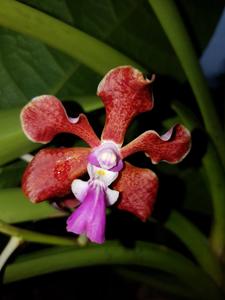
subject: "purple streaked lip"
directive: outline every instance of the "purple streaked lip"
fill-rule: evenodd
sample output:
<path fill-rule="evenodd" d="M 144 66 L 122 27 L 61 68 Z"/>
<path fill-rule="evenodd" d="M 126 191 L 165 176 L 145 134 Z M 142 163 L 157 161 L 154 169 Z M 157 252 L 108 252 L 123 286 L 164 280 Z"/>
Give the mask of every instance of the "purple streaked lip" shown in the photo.
<path fill-rule="evenodd" d="M 89 164 L 87 169 L 90 177 L 89 181 L 83 181 L 79 179 L 74 180 L 72 184 L 72 190 L 75 196 L 81 203 L 79 207 L 72 214 L 67 221 L 67 231 L 72 232 L 76 234 L 80 234 L 85 235 L 93 242 L 98 243 L 104 243 L 106 216 L 106 206 L 114 204 L 118 200 L 119 192 L 111 189 L 107 187 L 117 178 L 118 172 L 114 172 L 100 168 Z"/>
<path fill-rule="evenodd" d="M 72 232 L 76 234 L 80 234 L 85 235 L 93 242 L 101 244 L 105 241 L 105 234 L 106 212 L 106 196 L 105 189 L 104 185 L 97 183 L 90 183 L 88 186 L 86 195 L 83 200 L 81 204 L 72 214 L 67 221 L 67 231 Z"/>

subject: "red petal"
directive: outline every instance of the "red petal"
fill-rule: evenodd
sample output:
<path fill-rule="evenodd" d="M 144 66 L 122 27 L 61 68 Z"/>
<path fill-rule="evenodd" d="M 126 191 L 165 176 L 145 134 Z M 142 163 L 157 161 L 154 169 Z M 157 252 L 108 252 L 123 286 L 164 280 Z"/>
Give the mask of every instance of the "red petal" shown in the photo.
<path fill-rule="evenodd" d="M 135 69 L 130 66 L 122 66 L 114 69 L 107 73 L 106 75 L 99 84 L 97 94 L 101 97 L 106 109 L 106 121 L 102 136 L 102 139 L 107 140 L 112 140 L 118 144 L 122 144 L 128 126 L 134 117 L 140 113 L 153 109 L 153 98 L 149 86 L 152 81 L 144 78 L 142 73 L 136 69 Z"/>
<path fill-rule="evenodd" d="M 80 205 L 80 201 L 76 199 L 73 195 L 67 195 L 67 196 L 63 198 L 53 199 L 55 200 L 51 203 L 55 208 L 63 210 L 68 209 L 73 209 Z"/>
<path fill-rule="evenodd" d="M 139 217 L 142 221 L 146 221 L 152 212 L 154 203 L 156 198 L 158 187 L 158 180 L 157 176 L 153 172 L 148 169 L 144 169 L 135 167 L 130 164 L 125 163 L 125 167 L 121 173 L 119 178 L 113 186 L 114 189 L 120 192 L 120 201 L 117 208 L 128 211 Z"/>
<path fill-rule="evenodd" d="M 98 138 L 94 132 L 85 115 L 80 114 L 78 118 L 73 119 L 68 117 L 64 108 L 61 102 L 56 97 L 48 95 L 43 95 L 35 98 L 28 103 L 23 109 L 21 113 L 21 121 L 23 130 L 29 139 L 35 142 L 43 143 L 47 143 L 51 141 L 56 134 L 64 132 L 71 133 L 75 134 L 81 138 L 91 146 L 98 146 L 100 142 Z"/>
<path fill-rule="evenodd" d="M 74 179 L 82 175 L 86 172 L 87 158 L 90 152 L 90 148 L 68 148 L 50 149 L 46 149 L 40 150 L 28 166 L 23 176 L 22 185 L 23 190 L 27 197 L 33 202 L 39 202 L 51 198 L 64 196 L 70 192 L 71 192 L 71 184 Z"/>
<path fill-rule="evenodd" d="M 122 159 L 136 152 L 142 151 L 146 153 L 147 157 L 148 155 L 154 165 L 162 160 L 172 164 L 180 162 L 188 153 L 191 147 L 191 136 L 189 131 L 183 126 L 178 124 L 171 128 L 167 133 L 160 137 L 155 131 L 147 131 L 134 140 L 130 143 L 121 149 Z"/>

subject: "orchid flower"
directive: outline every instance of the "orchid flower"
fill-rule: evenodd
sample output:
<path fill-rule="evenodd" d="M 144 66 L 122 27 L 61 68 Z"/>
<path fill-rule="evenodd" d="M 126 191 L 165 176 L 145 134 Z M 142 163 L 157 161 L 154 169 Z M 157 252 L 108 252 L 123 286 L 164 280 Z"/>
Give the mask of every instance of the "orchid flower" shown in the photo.
<path fill-rule="evenodd" d="M 151 130 L 147 131 L 125 146 L 122 146 L 126 130 L 134 117 L 153 108 L 153 99 L 151 88 L 152 80 L 146 79 L 140 71 L 129 66 L 120 66 L 107 73 L 98 86 L 97 95 L 101 97 L 106 110 L 106 120 L 100 141 L 83 113 L 76 118 L 68 117 L 62 104 L 55 96 L 45 95 L 34 98 L 24 107 L 21 113 L 22 128 L 27 137 L 34 142 L 47 143 L 51 141 L 55 135 L 62 132 L 71 133 L 83 139 L 90 147 L 47 149 L 41 149 L 30 163 L 25 171 L 22 182 L 23 191 L 30 200 L 35 203 L 68 195 L 72 191 L 75 197 L 79 201 L 79 205 L 67 220 L 67 230 L 76 234 L 86 235 L 92 242 L 103 243 L 105 239 L 106 207 L 115 204 L 118 208 L 132 213 L 144 221 L 150 216 L 156 198 L 158 187 L 158 180 L 156 175 L 148 169 L 139 168 L 124 161 L 127 156 L 140 151 L 144 152 L 154 165 L 162 160 L 173 164 L 182 160 L 190 150 L 191 140 L 189 131 L 181 125 L 176 125 L 162 136 Z M 78 178 L 87 172 L 90 178 L 87 182 Z"/>

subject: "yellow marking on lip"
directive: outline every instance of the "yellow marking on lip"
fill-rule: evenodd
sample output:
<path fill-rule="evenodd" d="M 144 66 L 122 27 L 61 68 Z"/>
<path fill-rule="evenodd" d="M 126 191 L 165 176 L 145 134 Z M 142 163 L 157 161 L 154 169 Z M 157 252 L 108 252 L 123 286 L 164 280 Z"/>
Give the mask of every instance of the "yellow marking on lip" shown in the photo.
<path fill-rule="evenodd" d="M 104 176 L 106 173 L 104 170 L 100 169 L 96 171 L 96 175 L 97 174 L 101 176 Z"/>

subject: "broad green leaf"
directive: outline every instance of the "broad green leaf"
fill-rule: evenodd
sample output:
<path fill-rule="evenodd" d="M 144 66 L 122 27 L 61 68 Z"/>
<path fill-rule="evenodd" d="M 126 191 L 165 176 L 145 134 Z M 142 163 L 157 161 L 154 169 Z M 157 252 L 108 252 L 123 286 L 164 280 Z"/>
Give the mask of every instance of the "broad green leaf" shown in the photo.
<path fill-rule="evenodd" d="M 37 205 L 33 204 L 27 199 L 25 197 L 22 192 L 20 188 L 13 188 L 9 189 L 0 189 L 0 220 L 9 223 L 16 223 L 34 220 L 39 220 L 47 218 L 64 216 L 64 213 L 52 207 L 48 202 L 44 202 Z"/>
<path fill-rule="evenodd" d="M 199 299 L 194 295 L 189 293 L 189 287 L 183 283 L 181 283 L 179 279 L 177 277 L 162 273 L 157 272 L 154 270 L 151 272 L 142 272 L 135 270 L 130 269 L 132 268 L 118 267 L 120 268 L 116 268 L 116 273 L 128 280 L 131 281 L 143 283 L 151 288 L 151 290 L 155 291 L 159 291 L 161 293 L 165 293 L 169 295 L 173 295 L 175 298 L 180 300 L 185 299 Z"/>
<path fill-rule="evenodd" d="M 83 96 L 77 96 L 73 97 L 73 96 L 67 98 L 73 100 L 81 105 L 86 112 L 90 112 L 98 109 L 103 107 L 103 104 L 99 97 L 92 95 L 87 95 Z"/>
<path fill-rule="evenodd" d="M 202 52 L 206 46 L 215 28 L 224 7 L 224 2 L 220 0 L 197 0 L 199 1 L 192 0 L 188 1 L 184 0 L 178 0 L 178 4 L 183 17 L 187 24 L 189 32 L 192 37 L 192 41 L 198 51 Z M 206 22 L 206 20 L 210 20 L 210 22 Z"/>
<path fill-rule="evenodd" d="M 73 18 L 70 10 L 66 0 L 47 0 L 43 1 L 35 0 L 19 0 L 18 2 L 24 3 L 36 8 L 42 11 L 54 16 L 59 19 L 69 24 L 73 24 Z"/>
<path fill-rule="evenodd" d="M 207 238 L 198 228 L 182 215 L 175 211 L 173 211 L 165 224 L 166 228 L 170 230 L 183 242 L 190 251 L 195 258 L 202 267 L 218 284 L 218 285 L 222 284 L 223 273 L 222 272 L 222 267 L 220 264 L 219 260 L 213 252 L 210 246 L 209 242 Z"/>
<path fill-rule="evenodd" d="M 138 242 L 134 249 L 127 249 L 116 243 L 112 243 L 108 242 L 103 245 L 99 246 L 92 245 L 88 247 L 80 249 L 75 249 L 72 247 L 65 248 L 61 247 L 44 250 L 29 255 L 25 255 L 17 260 L 12 264 L 7 266 L 4 276 L 4 282 L 11 282 L 39 275 L 57 271 L 80 267 L 88 266 L 109 264 L 114 265 L 132 265 L 143 266 L 149 268 L 154 268 L 178 276 L 180 280 L 188 285 L 191 289 L 191 293 L 196 293 L 200 299 L 205 299 L 209 300 L 214 299 L 222 300 L 223 298 L 218 289 L 205 273 L 198 268 L 190 261 L 183 256 L 165 247 L 148 243 Z"/>
<path fill-rule="evenodd" d="M 160 29 L 157 19 L 152 11 L 146 6 L 146 1 L 140 0 L 141 1 L 127 0 L 123 1 L 117 0 L 112 1 L 108 0 L 93 1 L 87 0 L 81 3 L 78 1 L 66 1 L 73 17 L 74 26 L 103 41 L 135 60 L 149 72 L 153 71 L 162 74 L 170 75 L 178 79 L 183 78 L 183 74 L 176 57 L 164 34 Z"/>
<path fill-rule="evenodd" d="M 104 74 L 115 66 L 125 64 L 132 65 L 138 68 L 142 68 L 136 62 L 120 52 L 99 40 L 81 31 L 37 10 L 15 1 L 9 0 L 2 0 L 0 3 L 0 25 L 31 36 L 38 39 L 54 48 L 62 51 L 94 70 L 100 74 Z"/>
<path fill-rule="evenodd" d="M 173 75 L 177 78 L 182 75 L 181 71 L 177 65 L 177 61 L 173 51 L 168 43 L 166 35 L 163 32 L 157 19 L 152 9 L 148 7 L 147 0 L 142 0 L 138 1 L 132 0 L 127 0 L 123 1 L 117 0 L 112 1 L 108 0 L 92 1 L 93 0 L 77 1 L 71 1 L 67 0 L 66 2 L 73 16 L 75 26 L 94 36 L 106 41 L 116 48 L 123 49 L 123 52 L 135 59 L 142 62 L 144 66 L 148 66 L 160 72 Z M 202 0 L 194 1 L 178 0 L 178 4 L 185 21 L 189 24 L 190 32 L 194 36 L 193 43 L 196 42 L 196 47 L 202 51 L 206 45 L 213 31 L 225 4 L 220 0 Z M 50 0 L 49 8 L 53 5 Z M 210 23 L 204 21 L 210 19 Z M 41 3 L 37 7 L 41 8 Z M 28 1 L 32 4 L 32 0 Z"/>
<path fill-rule="evenodd" d="M 184 197 L 183 208 L 192 211 L 203 213 L 206 215 L 211 215 L 213 210 L 211 201 L 211 197 L 210 193 L 209 188 L 207 185 L 208 180 L 207 179 L 205 172 L 205 171 L 202 166 L 201 168 L 197 168 L 189 169 L 183 172 L 180 172 L 180 178 L 185 182 L 186 186 L 186 191 Z M 192 179 L 195 178 L 195 180 Z"/>
<path fill-rule="evenodd" d="M 80 29 L 85 32 L 106 42 L 134 59 L 144 66 L 149 71 L 154 70 L 155 72 L 174 76 L 175 78 L 182 79 L 183 75 L 173 51 L 170 46 L 153 12 L 148 6 L 146 0 L 134 1 L 136 0 L 127 0 L 123 1 L 117 0 L 112 1 L 108 0 L 90 1 L 91 0 L 77 1 L 63 0 L 57 1 L 45 0 L 47 1 L 27 0 L 23 0 L 22 2 L 32 6 Z M 187 1 L 179 0 L 179 6 L 187 20 L 197 48 L 203 50 L 211 35 L 221 12 L 223 8 L 223 3 L 219 0 L 214 1 L 212 6 L 212 0 Z M 204 22 L 209 18 L 211 22 Z"/>
<path fill-rule="evenodd" d="M 183 78 L 182 73 L 174 53 L 154 14 L 145 1 L 126 0 L 122 2 L 118 0 L 112 1 L 101 0 L 97 2 L 87 0 L 83 1 L 49 1 L 23 0 L 28 4 L 56 17 L 102 40 L 123 52 L 137 61 L 149 71 L 154 70 L 158 73 L 171 75 L 177 78 Z M 99 78 L 97 74 L 82 66 L 75 61 L 57 51 L 50 49 L 36 40 L 1 29 L 0 34 L 0 107 L 10 107 L 25 103 L 29 99 L 37 95 L 47 93 L 53 93 L 65 99 L 86 94 L 95 94 Z M 220 11 L 221 6 L 219 2 L 210 9 L 210 15 L 213 15 L 213 22 L 208 22 L 199 35 L 195 20 L 196 8 L 200 19 L 204 20 L 210 1 L 206 1 L 206 7 L 202 1 L 196 5 L 192 0 L 189 6 L 184 1 L 180 1 L 195 30 L 196 39 L 202 39 L 203 30 L 208 39 L 211 33 Z M 1 1 L 9 4 L 15 1 Z"/>
<path fill-rule="evenodd" d="M 204 168 L 206 172 L 208 180 L 206 182 L 208 187 L 210 191 L 213 209 L 212 209 L 214 216 L 214 221 L 210 236 L 211 245 L 218 257 L 222 257 L 225 246 L 224 232 L 225 230 L 225 218 L 224 220 L 225 212 L 224 198 L 225 192 L 225 188 L 224 184 L 225 180 L 225 176 L 223 166 L 219 159 L 218 154 L 215 147 L 211 141 L 209 142 L 206 153 L 202 160 Z M 193 124 L 197 125 L 196 122 L 197 118 L 191 113 L 187 110 L 181 104 L 178 108 L 175 104 L 174 109 L 184 122 L 187 128 L 192 128 Z"/>
<path fill-rule="evenodd" d="M 98 82 L 101 78 L 88 68 L 82 66 L 74 60 L 62 54 L 55 50 L 48 47 L 40 42 L 11 31 L 6 29 L 0 28 L 0 42 L 1 46 L 0 51 L 0 108 L 11 108 L 17 106 L 21 106 L 25 104 L 32 98 L 38 95 L 45 94 L 53 94 L 63 99 L 67 100 L 72 98 L 75 100 L 76 96 L 83 96 L 87 94 L 95 95 Z M 85 99 L 82 99 L 82 106 L 85 110 Z"/>
<path fill-rule="evenodd" d="M 22 175 L 26 165 L 28 164 L 26 162 L 21 160 L 17 160 L 12 163 L 0 168 L 0 189 L 4 188 L 8 188 L 17 187 L 20 185 Z"/>
<path fill-rule="evenodd" d="M 203 214 L 206 216 L 210 216 L 212 213 L 212 208 L 211 197 L 210 193 L 209 188 L 206 183 L 208 182 L 205 172 L 203 167 L 198 167 L 200 168 L 195 167 L 183 169 L 178 166 L 170 165 L 161 163 L 156 167 L 159 173 L 170 178 L 173 176 L 177 177 L 184 185 L 184 192 L 182 195 L 182 199 L 177 199 L 179 204 L 179 208 L 192 212 Z M 167 197 L 166 193 L 164 197 Z M 192 179 L 195 178 L 195 180 Z"/>
<path fill-rule="evenodd" d="M 28 152 L 40 147 L 40 145 L 32 142 L 28 140 L 24 134 L 21 129 L 20 120 L 20 109 L 14 108 L 16 109 L 0 110 L 0 141 L 1 145 L 0 150 L 0 165 L 1 165 L 20 156 L 21 155 Z"/>

